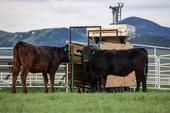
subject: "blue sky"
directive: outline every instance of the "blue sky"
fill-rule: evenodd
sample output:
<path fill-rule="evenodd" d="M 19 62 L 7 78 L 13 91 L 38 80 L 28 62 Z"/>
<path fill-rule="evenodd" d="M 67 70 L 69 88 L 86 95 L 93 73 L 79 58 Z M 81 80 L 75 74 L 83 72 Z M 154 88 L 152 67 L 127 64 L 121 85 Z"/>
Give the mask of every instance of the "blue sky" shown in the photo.
<path fill-rule="evenodd" d="M 27 31 L 31 30 L 49 28 L 64 27 L 68 27 L 72 25 L 97 25 L 108 24 L 112 22 L 112 16 L 111 11 L 108 7 L 111 5 L 115 5 L 120 1 L 124 3 L 124 5 L 122 17 L 123 19 L 127 17 L 134 16 L 145 18 L 155 22 L 163 26 L 165 26 L 170 27 L 170 0 L 115 0 L 1 0 L 0 3 L 0 30 L 2 30 L 12 32 Z"/>

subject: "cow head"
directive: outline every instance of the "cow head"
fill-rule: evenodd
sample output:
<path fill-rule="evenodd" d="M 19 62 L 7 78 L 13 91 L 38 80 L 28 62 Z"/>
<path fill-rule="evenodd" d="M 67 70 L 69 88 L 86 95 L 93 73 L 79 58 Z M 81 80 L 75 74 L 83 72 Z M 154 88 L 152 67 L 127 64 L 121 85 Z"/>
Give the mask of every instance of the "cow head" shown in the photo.
<path fill-rule="evenodd" d="M 64 62 L 68 63 L 69 61 L 69 47 L 67 43 L 63 48 L 62 56 L 63 60 L 63 62 Z"/>
<path fill-rule="evenodd" d="M 94 52 L 95 49 L 96 51 L 96 47 L 92 46 L 85 46 L 82 51 L 82 58 L 83 62 L 89 62 L 90 57 Z"/>

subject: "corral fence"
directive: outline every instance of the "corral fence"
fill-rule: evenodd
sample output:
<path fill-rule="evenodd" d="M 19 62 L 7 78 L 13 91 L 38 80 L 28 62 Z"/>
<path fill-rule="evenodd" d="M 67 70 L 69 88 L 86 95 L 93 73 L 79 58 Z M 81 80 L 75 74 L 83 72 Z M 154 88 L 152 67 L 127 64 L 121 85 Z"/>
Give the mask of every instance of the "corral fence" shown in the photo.
<path fill-rule="evenodd" d="M 149 63 L 148 68 L 149 66 L 148 74 L 147 85 L 148 89 L 155 89 L 166 90 L 170 90 L 170 48 L 165 47 L 153 46 L 137 44 L 132 44 L 136 47 L 142 47 L 147 49 L 149 58 Z M 12 74 L 10 72 L 11 65 L 7 64 L 12 60 L 12 49 L 14 48 L 4 47 L 0 47 L 0 87 L 11 87 L 12 80 L 10 79 L 13 77 L 9 76 L 11 77 L 7 80 L 5 80 L 5 78 L 8 74 Z M 65 88 L 65 89 L 67 93 L 69 89 L 68 76 L 68 64 L 62 64 L 56 73 L 55 80 L 55 87 L 60 88 Z M 28 77 L 27 75 L 27 87 L 44 87 L 43 82 L 43 78 L 41 73 L 35 73 L 37 74 L 32 73 L 29 73 Z M 17 87 L 21 87 L 21 81 L 20 76 L 18 76 L 17 85 Z"/>
<path fill-rule="evenodd" d="M 154 46 L 145 45 L 137 44 L 132 44 L 136 47 L 139 47 L 146 48 L 148 52 L 149 62 L 148 66 L 148 70 L 147 85 L 148 89 L 155 89 L 166 90 L 170 90 L 170 48 L 166 47 Z"/>

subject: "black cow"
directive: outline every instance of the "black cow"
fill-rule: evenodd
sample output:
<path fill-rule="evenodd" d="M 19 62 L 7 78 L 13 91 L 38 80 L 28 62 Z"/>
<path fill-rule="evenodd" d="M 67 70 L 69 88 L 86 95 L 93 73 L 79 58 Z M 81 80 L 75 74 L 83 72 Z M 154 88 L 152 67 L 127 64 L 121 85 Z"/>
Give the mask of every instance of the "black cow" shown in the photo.
<path fill-rule="evenodd" d="M 81 62 L 82 66 L 81 64 L 82 68 L 82 78 L 81 78 L 83 85 L 83 87 L 82 91 L 85 92 L 85 87 L 86 85 L 90 85 L 91 80 L 89 79 L 91 79 L 89 65 L 89 57 L 90 59 L 89 55 L 90 56 L 92 51 L 97 49 L 97 48 L 93 46 L 86 46 L 82 49 L 84 50 L 79 50 L 76 52 L 80 52 L 82 54 L 81 57 Z M 98 81 L 93 80 L 93 83 L 96 84 L 98 84 L 96 82 Z M 88 50 L 88 47 L 89 47 L 90 50 Z"/>
<path fill-rule="evenodd" d="M 54 92 L 54 79 L 55 73 L 62 62 L 66 62 L 67 64 L 69 61 L 68 54 L 68 46 L 66 43 L 65 47 L 55 47 L 41 46 L 37 46 L 24 42 L 21 41 L 15 44 L 13 51 L 13 60 L 12 65 L 13 63 L 12 80 L 12 92 L 15 93 L 16 91 L 16 83 L 17 77 L 21 69 L 22 90 L 24 93 L 27 92 L 26 85 L 26 80 L 28 72 L 35 73 L 40 73 L 40 71 L 43 75 L 45 88 L 45 90 L 43 91 L 48 92 L 47 83 L 48 85 L 48 79 L 47 74 L 50 74 L 51 90 L 51 92 Z M 22 69 L 21 67 L 22 65 Z"/>
<path fill-rule="evenodd" d="M 139 91 L 140 87 L 140 82 L 142 82 L 142 87 L 144 92 L 147 91 L 146 87 L 146 83 L 148 67 L 148 56 L 147 51 L 143 48 L 137 48 L 125 50 L 96 50 L 92 47 L 91 46 L 87 46 L 83 48 L 82 54 L 83 58 L 82 61 L 84 68 L 84 72 L 83 76 L 86 76 L 87 69 L 89 68 L 89 70 L 91 78 L 91 85 L 93 89 L 94 92 L 95 88 L 99 87 L 99 90 L 102 91 L 102 87 L 105 88 L 106 78 L 107 80 L 107 75 L 112 75 L 123 76 L 121 77 L 126 76 L 133 71 L 135 71 L 136 75 L 136 82 L 137 84 L 136 91 Z"/>

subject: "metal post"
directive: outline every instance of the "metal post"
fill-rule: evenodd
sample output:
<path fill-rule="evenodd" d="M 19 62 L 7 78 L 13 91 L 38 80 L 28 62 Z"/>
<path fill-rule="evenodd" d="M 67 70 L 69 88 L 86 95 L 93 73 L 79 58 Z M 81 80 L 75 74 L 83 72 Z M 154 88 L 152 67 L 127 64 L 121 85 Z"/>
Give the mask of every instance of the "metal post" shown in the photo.
<path fill-rule="evenodd" d="M 72 45 L 71 48 L 72 49 L 71 54 L 71 59 L 72 57 L 71 62 L 72 60 L 71 65 L 71 91 L 73 91 L 74 85 L 74 45 Z"/>
<path fill-rule="evenodd" d="M 101 49 L 100 45 L 102 40 L 102 31 L 101 33 L 102 29 L 100 25 L 99 30 L 100 30 L 99 41 L 99 49 L 98 47 L 99 51 Z"/>
<path fill-rule="evenodd" d="M 1 81 L 2 79 L 2 71 L 1 73 Z"/>
<path fill-rule="evenodd" d="M 36 73 L 36 77 L 35 81 L 38 81 L 38 78 Z"/>
<path fill-rule="evenodd" d="M 88 47 L 90 44 L 90 39 L 88 38 Z M 87 33 L 87 37 L 90 37 L 89 36 L 89 30 Z"/>
<path fill-rule="evenodd" d="M 158 89 L 160 89 L 160 56 L 157 60 L 157 64 L 158 62 L 157 66 L 158 64 Z"/>
<path fill-rule="evenodd" d="M 69 81 L 68 76 L 69 78 L 68 73 L 68 66 L 69 66 L 67 62 L 66 67 L 66 87 L 65 85 L 66 89 L 66 93 L 70 92 L 69 91 L 69 88 L 68 79 Z"/>
<path fill-rule="evenodd" d="M 159 87 L 158 86 L 158 70 L 157 72 L 158 68 L 157 57 L 156 52 L 156 48 L 154 46 L 154 52 L 155 64 L 155 79 L 156 77 L 155 82 L 155 88 Z"/>
<path fill-rule="evenodd" d="M 33 75 L 29 73 L 30 79 L 30 88 L 32 86 L 31 75 Z"/>
<path fill-rule="evenodd" d="M 69 56 L 70 54 L 70 63 L 71 61 L 70 66 L 70 70 L 69 81 L 69 85 L 73 85 L 71 84 L 72 82 L 71 83 L 72 77 L 71 78 L 72 75 L 72 43 L 71 45 L 72 41 L 72 28 L 71 26 L 69 30 L 70 36 L 69 35 L 70 41 L 69 54 L 70 52 Z M 70 90 L 72 91 L 72 86 L 70 86 Z"/>

